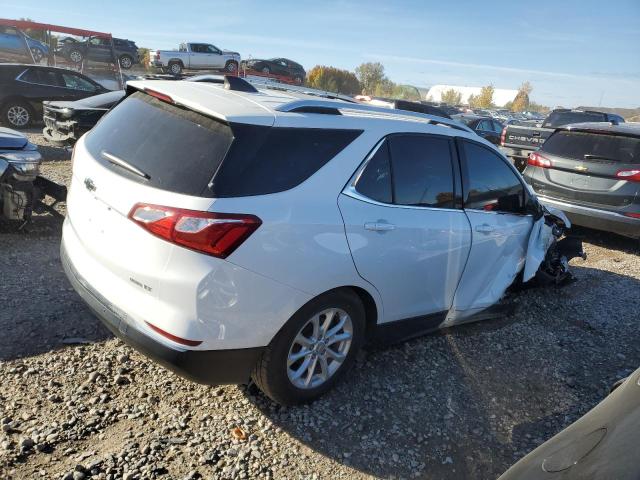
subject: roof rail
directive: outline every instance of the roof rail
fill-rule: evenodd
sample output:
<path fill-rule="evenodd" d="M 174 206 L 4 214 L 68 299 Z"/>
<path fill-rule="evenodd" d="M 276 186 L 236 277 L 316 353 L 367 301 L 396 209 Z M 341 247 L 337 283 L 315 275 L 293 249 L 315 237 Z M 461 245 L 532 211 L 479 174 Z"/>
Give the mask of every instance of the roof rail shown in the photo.
<path fill-rule="evenodd" d="M 384 107 L 379 107 L 356 103 L 344 103 L 332 101 L 304 99 L 302 100 L 296 100 L 279 106 L 276 110 L 282 112 L 286 112 L 327 113 L 327 110 L 350 111 L 366 112 L 396 117 L 427 121 L 432 124 L 437 124 L 468 132 L 473 132 L 470 128 L 454 120 L 427 114 L 404 110 L 392 109 Z"/>

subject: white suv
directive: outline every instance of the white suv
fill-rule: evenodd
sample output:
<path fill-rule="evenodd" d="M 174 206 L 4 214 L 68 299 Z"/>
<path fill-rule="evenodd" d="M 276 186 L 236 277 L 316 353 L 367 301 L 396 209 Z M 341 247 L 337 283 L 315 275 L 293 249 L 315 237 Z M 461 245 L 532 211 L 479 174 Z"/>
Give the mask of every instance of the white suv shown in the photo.
<path fill-rule="evenodd" d="M 208 384 L 245 383 L 251 378 L 271 399 L 286 404 L 310 401 L 329 389 L 350 366 L 364 342 L 398 340 L 468 320 L 498 301 L 524 268 L 526 280 L 535 273 L 552 241 L 532 240 L 535 224 L 546 223 L 537 202 L 509 162 L 491 145 L 455 121 L 420 114 L 361 105 L 338 99 L 319 99 L 300 92 L 258 88 L 233 76 L 220 85 L 217 80 L 130 82 L 126 97 L 75 145 L 72 182 L 61 250 L 65 271 L 77 291 L 116 336 L 181 375 Z"/>

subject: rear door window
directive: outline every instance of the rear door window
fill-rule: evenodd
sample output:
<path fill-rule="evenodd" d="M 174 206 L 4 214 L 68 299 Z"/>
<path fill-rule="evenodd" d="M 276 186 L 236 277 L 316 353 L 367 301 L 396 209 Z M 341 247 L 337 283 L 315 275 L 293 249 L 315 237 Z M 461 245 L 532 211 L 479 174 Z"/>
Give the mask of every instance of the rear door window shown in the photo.
<path fill-rule="evenodd" d="M 640 138 L 618 135 L 571 131 L 558 131 L 548 138 L 541 149 L 550 154 L 581 161 L 588 160 L 605 160 L 628 164 L 640 164 Z"/>
<path fill-rule="evenodd" d="M 173 192 L 197 196 L 212 197 L 211 193 L 206 187 L 225 155 L 234 137 L 229 125 L 189 110 L 163 102 L 144 93 L 138 92 L 131 95 L 104 116 L 86 137 L 86 146 L 95 159 L 111 170 L 138 182 Z M 147 179 L 109 161 L 113 156 L 147 175 Z"/>
<path fill-rule="evenodd" d="M 522 214 L 524 210 L 525 193 L 523 184 L 503 159 L 488 148 L 472 142 L 462 141 L 465 159 L 466 197 L 464 204 L 466 209 L 478 210 L 490 212 L 496 212 Z"/>
<path fill-rule="evenodd" d="M 390 136 L 389 143 L 392 161 L 393 200 L 395 204 L 428 207 L 454 208 L 454 181 L 451 150 L 451 144 L 448 138 L 418 134 L 403 134 Z"/>

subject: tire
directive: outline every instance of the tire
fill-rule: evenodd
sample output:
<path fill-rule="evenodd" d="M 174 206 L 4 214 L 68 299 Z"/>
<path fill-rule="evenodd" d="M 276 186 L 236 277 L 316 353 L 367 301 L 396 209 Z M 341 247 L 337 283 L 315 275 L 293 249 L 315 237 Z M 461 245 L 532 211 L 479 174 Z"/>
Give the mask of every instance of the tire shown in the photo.
<path fill-rule="evenodd" d="M 44 56 L 44 52 L 38 47 L 33 47 L 30 49 L 35 63 L 40 63 Z"/>
<path fill-rule="evenodd" d="M 294 79 L 295 84 L 297 85 L 301 85 L 303 84 L 303 80 L 302 77 L 299 76 L 295 76 Z"/>
<path fill-rule="evenodd" d="M 238 70 L 238 63 L 234 61 L 228 61 L 225 66 L 225 70 L 230 73 L 236 73 Z"/>
<path fill-rule="evenodd" d="M 179 62 L 170 62 L 169 65 L 169 73 L 173 74 L 174 75 L 179 75 L 182 73 L 183 67 L 181 63 Z"/>
<path fill-rule="evenodd" d="M 78 49 L 74 49 L 69 52 L 69 59 L 72 63 L 76 63 L 77 64 L 81 63 L 84 59 L 83 53 L 79 50 Z"/>
<path fill-rule="evenodd" d="M 354 293 L 348 290 L 336 290 L 322 295 L 312 300 L 294 314 L 265 349 L 252 374 L 253 381 L 267 396 L 277 403 L 284 405 L 293 405 L 311 402 L 330 390 L 351 367 L 363 343 L 365 335 L 365 310 L 360 298 Z M 344 326 L 332 337 L 321 338 L 322 332 L 336 331 L 342 321 Z M 322 339 L 313 344 L 307 340 L 314 340 L 314 319 L 318 319 L 315 339 Z M 304 338 L 305 348 L 297 339 Z M 331 318 L 330 324 L 326 325 L 327 318 Z M 341 361 L 333 355 L 341 355 Z"/>
<path fill-rule="evenodd" d="M 0 112 L 2 122 L 12 128 L 20 129 L 27 128 L 34 120 L 34 113 L 32 107 L 27 103 L 21 100 L 17 99 L 7 101 L 3 106 Z"/>
<path fill-rule="evenodd" d="M 127 70 L 131 68 L 133 64 L 133 59 L 131 56 L 127 55 L 123 55 L 119 57 L 119 63 L 121 68 Z"/>
<path fill-rule="evenodd" d="M 270 68 L 268 66 L 264 66 L 261 70 L 262 73 L 267 74 L 267 75 L 271 73 Z"/>

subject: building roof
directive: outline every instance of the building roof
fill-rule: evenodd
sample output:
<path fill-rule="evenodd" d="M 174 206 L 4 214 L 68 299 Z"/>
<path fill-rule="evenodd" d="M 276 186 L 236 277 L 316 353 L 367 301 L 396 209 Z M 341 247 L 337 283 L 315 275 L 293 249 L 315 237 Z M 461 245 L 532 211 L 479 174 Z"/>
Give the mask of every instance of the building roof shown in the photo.
<path fill-rule="evenodd" d="M 462 94 L 462 104 L 469 104 L 469 97 L 472 95 L 480 95 L 482 87 L 457 86 L 451 85 L 435 85 L 429 89 L 427 99 L 437 102 L 442 101 L 442 95 L 447 91 L 452 89 Z M 501 107 L 507 103 L 513 101 L 518 93 L 518 89 L 504 89 L 494 88 L 493 101 L 496 106 Z"/>

